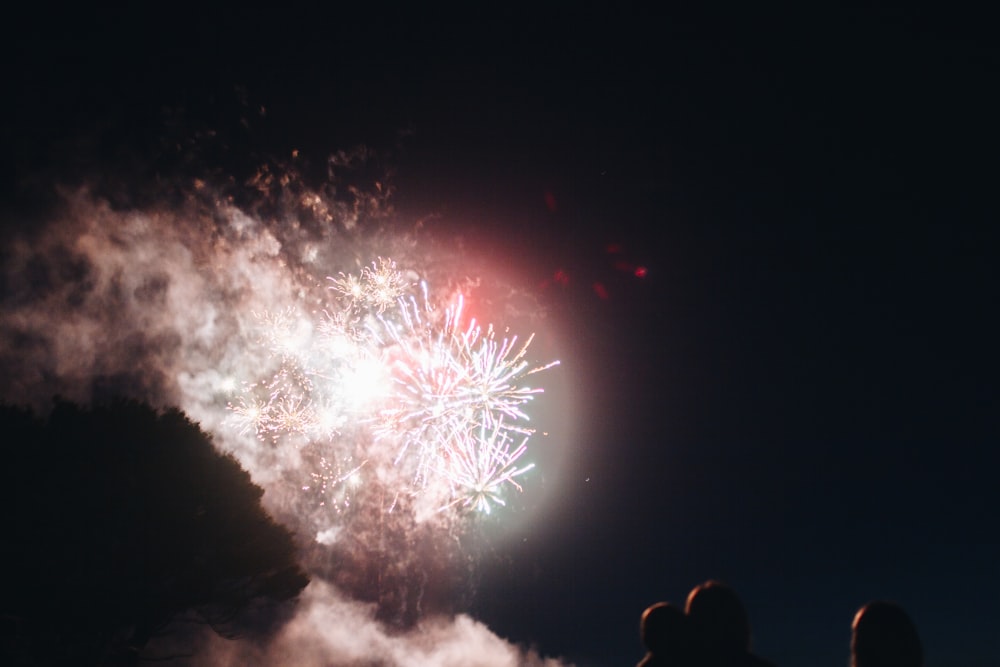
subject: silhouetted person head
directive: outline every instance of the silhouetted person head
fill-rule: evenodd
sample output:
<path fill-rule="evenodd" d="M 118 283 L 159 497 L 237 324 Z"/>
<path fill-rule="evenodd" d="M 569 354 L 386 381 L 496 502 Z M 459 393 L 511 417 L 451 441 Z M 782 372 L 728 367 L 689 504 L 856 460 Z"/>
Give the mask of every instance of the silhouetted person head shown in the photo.
<path fill-rule="evenodd" d="M 697 639 L 702 649 L 718 655 L 733 656 L 748 653 L 750 646 L 750 628 L 747 613 L 741 601 L 732 588 L 718 581 L 708 581 L 695 587 L 687 597 L 686 610 Z"/>
<path fill-rule="evenodd" d="M 688 663 L 690 636 L 687 617 L 681 609 L 667 602 L 659 602 L 647 608 L 642 614 L 640 622 L 640 633 L 642 641 L 649 652 L 644 660 L 638 664 L 642 667 L 657 665 L 684 665 Z"/>
<path fill-rule="evenodd" d="M 903 609 L 895 603 L 883 601 L 876 601 L 864 605 L 856 614 L 852 622 L 851 663 L 852 667 L 923 667 L 923 649 L 915 625 Z"/>

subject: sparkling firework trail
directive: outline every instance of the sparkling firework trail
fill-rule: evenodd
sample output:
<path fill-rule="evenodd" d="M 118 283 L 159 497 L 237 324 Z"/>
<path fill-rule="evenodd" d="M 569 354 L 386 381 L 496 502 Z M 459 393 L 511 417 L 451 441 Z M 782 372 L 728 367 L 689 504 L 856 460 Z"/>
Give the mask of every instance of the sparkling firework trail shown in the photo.
<path fill-rule="evenodd" d="M 261 441 L 295 438 L 323 448 L 319 472 L 311 473 L 322 493 L 335 493 L 338 486 L 372 477 L 394 489 L 395 496 L 425 496 L 441 510 L 463 508 L 489 513 L 492 506 L 504 504 L 504 488 L 522 489 L 514 479 L 534 466 L 516 467 L 533 433 L 525 407 L 542 389 L 526 385 L 526 377 L 557 365 L 558 361 L 533 367 L 526 359 L 533 334 L 520 346 L 517 336 L 499 337 L 491 324 L 484 329 L 472 318 L 463 326 L 464 299 L 459 295 L 441 311 L 432 304 L 425 281 L 408 280 L 391 259 L 379 258 L 356 275 L 342 273 L 327 280 L 336 300 L 321 311 L 317 320 L 291 309 L 259 315 L 260 341 L 276 364 L 267 377 L 246 383 L 239 399 L 230 405 L 233 425 L 243 433 L 253 432 Z M 358 443 L 368 450 L 361 465 L 345 467 Z"/>
<path fill-rule="evenodd" d="M 492 504 L 506 505 L 501 495 L 503 485 L 507 483 L 521 490 L 514 478 L 533 468 L 533 463 L 517 469 L 514 465 L 526 450 L 528 437 L 524 437 L 520 445 L 511 452 L 510 445 L 510 434 L 503 429 L 503 423 L 499 421 L 493 431 L 488 435 L 485 424 L 481 424 L 477 437 L 467 433 L 455 439 L 452 446 L 447 448 L 445 458 L 440 472 L 455 485 L 458 491 L 454 499 L 442 509 L 458 504 L 490 514 Z"/>

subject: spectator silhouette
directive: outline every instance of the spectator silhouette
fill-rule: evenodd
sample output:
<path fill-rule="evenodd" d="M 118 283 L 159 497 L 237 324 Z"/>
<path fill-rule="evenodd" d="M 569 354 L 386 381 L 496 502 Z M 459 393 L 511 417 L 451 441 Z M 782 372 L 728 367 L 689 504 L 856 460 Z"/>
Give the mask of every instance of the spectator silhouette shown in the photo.
<path fill-rule="evenodd" d="M 644 658 L 638 663 L 638 667 L 685 667 L 691 664 L 690 657 L 690 635 L 687 617 L 681 609 L 667 602 L 658 602 L 645 610 L 642 614 L 640 624 L 640 633 L 642 640 L 648 651 Z"/>
<path fill-rule="evenodd" d="M 903 609 L 895 603 L 883 601 L 873 601 L 858 609 L 852 623 L 851 656 L 851 667 L 923 667 L 923 649 L 915 625 Z"/>
<path fill-rule="evenodd" d="M 686 612 L 691 625 L 698 664 L 708 667 L 772 667 L 771 663 L 750 652 L 750 628 L 747 613 L 741 601 L 732 588 L 718 581 L 708 581 L 695 587 L 687 597 Z"/>

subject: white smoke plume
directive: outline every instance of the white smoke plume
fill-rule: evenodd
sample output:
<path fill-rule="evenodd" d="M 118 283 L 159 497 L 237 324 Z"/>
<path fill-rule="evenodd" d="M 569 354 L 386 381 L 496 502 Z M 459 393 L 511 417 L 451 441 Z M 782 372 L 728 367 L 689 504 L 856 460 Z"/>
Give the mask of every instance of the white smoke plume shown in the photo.
<path fill-rule="evenodd" d="M 374 611 L 370 605 L 347 599 L 328 583 L 314 580 L 302 594 L 297 614 L 265 643 L 227 640 L 214 635 L 205 637 L 194 663 L 225 667 L 240 667 L 246 665 L 293 665 L 300 667 L 358 666 L 459 667 L 559 667 L 566 664 L 556 659 L 541 657 L 537 651 L 515 645 L 499 637 L 483 624 L 464 614 L 453 616 L 429 616 L 409 630 L 391 632 L 374 618 Z M 170 645 L 157 645 L 150 648 L 149 656 L 170 655 Z"/>
<path fill-rule="evenodd" d="M 399 508 L 388 522 L 385 503 L 354 510 L 351 516 L 304 489 L 316 466 L 315 454 L 293 437 L 265 443 L 252 432 L 233 427 L 233 407 L 246 383 L 277 363 L 265 346 L 253 345 L 262 313 L 282 312 L 294 322 L 314 322 L 329 297 L 327 277 L 358 271 L 377 257 L 392 257 L 407 271 L 445 292 L 478 286 L 500 292 L 493 315 L 504 318 L 504 288 L 485 284 L 459 253 L 438 251 L 431 238 L 420 238 L 393 219 L 387 182 L 378 179 L 367 188 L 330 182 L 317 189 L 306 188 L 293 169 L 261 168 L 246 184 L 250 196 L 196 178 L 175 189 L 170 201 L 124 205 L 80 187 L 59 191 L 56 212 L 43 221 L 18 221 L 4 246 L 0 308 L 0 366 L 6 377 L 0 400 L 44 409 L 55 395 L 83 403 L 123 396 L 182 409 L 212 435 L 217 447 L 233 454 L 265 490 L 264 506 L 297 534 L 303 545 L 303 564 L 313 577 L 292 618 L 268 644 L 211 639 L 191 664 L 248 665 L 559 665 L 513 645 L 457 609 L 468 568 L 455 515 L 443 515 L 424 523 Z M 366 161 L 364 151 L 334 156 L 330 172 Z"/>

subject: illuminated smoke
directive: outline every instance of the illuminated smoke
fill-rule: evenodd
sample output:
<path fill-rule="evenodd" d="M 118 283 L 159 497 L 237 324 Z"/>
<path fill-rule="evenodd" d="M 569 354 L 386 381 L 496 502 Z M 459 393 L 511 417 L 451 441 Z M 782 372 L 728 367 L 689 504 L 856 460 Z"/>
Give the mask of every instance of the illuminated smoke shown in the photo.
<path fill-rule="evenodd" d="M 536 651 L 519 647 L 497 636 L 481 623 L 463 614 L 453 617 L 431 616 L 405 632 L 387 632 L 384 626 L 373 619 L 373 612 L 369 605 L 346 599 L 325 582 L 314 582 L 302 593 L 299 613 L 266 644 L 227 641 L 215 635 L 206 636 L 200 652 L 205 663 L 218 667 L 241 667 L 245 665 L 294 665 L 298 667 L 328 667 L 332 665 L 396 665 L 414 667 L 562 667 L 564 663 L 554 659 L 541 657 Z M 169 655 L 172 648 L 168 642 L 160 642 L 151 648 L 149 655 Z"/>
<path fill-rule="evenodd" d="M 477 268 L 393 222 L 386 185 L 340 191 L 307 188 L 292 170 L 262 169 L 247 183 L 256 194 L 245 201 L 201 180 L 191 181 L 169 205 L 116 206 L 82 188 L 60 193 L 61 211 L 49 222 L 4 244 L 0 367 L 5 374 L 3 401 L 45 407 L 54 394 L 83 403 L 122 395 L 181 408 L 213 435 L 217 446 L 235 456 L 265 490 L 265 507 L 298 534 L 314 581 L 295 618 L 271 648 L 231 646 L 232 652 L 249 651 L 264 665 L 302 645 L 316 657 L 295 653 L 295 664 L 337 664 L 338 656 L 354 659 L 352 637 L 368 636 L 384 664 L 457 664 L 464 651 L 496 651 L 497 658 L 480 664 L 541 664 L 537 657 L 521 653 L 466 616 L 449 619 L 448 593 L 462 586 L 462 555 L 457 543 L 467 509 L 485 510 L 500 504 L 530 467 L 526 402 L 537 392 L 523 377 L 549 365 L 529 363 L 526 343 L 462 317 L 461 296 L 478 283 Z M 431 590 L 424 572 L 436 568 L 451 569 L 440 591 Z M 334 160 L 335 167 L 358 159 L 345 153 Z M 458 359 L 465 377 L 447 377 Z M 354 623 L 357 634 L 349 638 L 338 630 Z M 324 365 L 304 355 L 326 354 Z M 505 312 L 490 313 L 500 323 Z"/>

